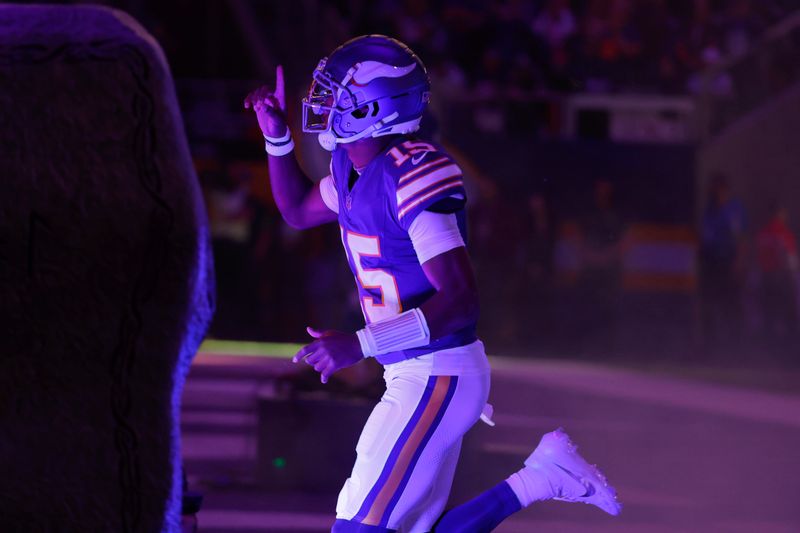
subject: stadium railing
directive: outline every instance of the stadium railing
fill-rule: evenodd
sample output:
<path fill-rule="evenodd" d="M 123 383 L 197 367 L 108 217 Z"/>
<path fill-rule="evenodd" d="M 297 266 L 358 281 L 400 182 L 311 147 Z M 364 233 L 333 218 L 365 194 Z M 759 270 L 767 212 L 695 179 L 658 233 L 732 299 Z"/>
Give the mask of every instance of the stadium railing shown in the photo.
<path fill-rule="evenodd" d="M 698 130 L 701 142 L 714 137 L 738 119 L 767 102 L 800 80 L 800 11 L 797 11 L 773 26 L 765 32 L 760 41 L 743 54 L 729 58 L 706 70 L 701 77 L 698 99 Z"/>

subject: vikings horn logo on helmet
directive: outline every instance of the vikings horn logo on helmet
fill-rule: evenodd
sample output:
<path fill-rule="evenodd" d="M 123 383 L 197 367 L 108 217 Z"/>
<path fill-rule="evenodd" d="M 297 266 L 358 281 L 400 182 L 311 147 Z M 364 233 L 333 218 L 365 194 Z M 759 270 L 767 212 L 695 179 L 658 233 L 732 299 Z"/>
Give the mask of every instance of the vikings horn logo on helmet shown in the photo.
<path fill-rule="evenodd" d="M 348 41 L 319 62 L 312 76 L 312 82 L 307 95 L 303 100 L 303 132 L 318 133 L 320 144 L 327 150 L 334 150 L 337 144 L 348 143 L 364 138 L 393 134 L 410 133 L 417 130 L 430 94 L 430 82 L 424 64 L 408 47 L 399 41 L 383 35 L 367 35 Z"/>

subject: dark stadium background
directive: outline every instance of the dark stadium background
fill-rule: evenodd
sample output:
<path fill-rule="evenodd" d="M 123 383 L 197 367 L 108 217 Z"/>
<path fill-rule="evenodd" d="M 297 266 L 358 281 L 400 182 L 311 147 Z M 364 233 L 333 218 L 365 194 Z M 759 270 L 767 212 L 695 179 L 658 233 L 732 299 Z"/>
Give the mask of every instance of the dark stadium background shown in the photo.
<path fill-rule="evenodd" d="M 496 369 L 495 402 L 518 415 L 506 415 L 512 429 L 487 448 L 493 456 L 464 454 L 481 467 L 460 474 L 456 498 L 510 470 L 536 435 L 566 419 L 586 435 L 609 435 L 594 451 L 629 501 L 618 525 L 583 509 L 533 511 L 504 531 L 584 531 L 588 523 L 606 531 L 792 531 L 800 521 L 795 505 L 797 483 L 784 477 L 796 467 L 797 403 L 800 351 L 797 268 L 772 285 L 763 252 L 775 210 L 782 207 L 794 238 L 800 233 L 797 133 L 800 121 L 800 4 L 789 0 L 562 0 L 432 0 L 162 1 L 132 0 L 102 3 L 131 13 L 162 45 L 174 75 L 188 139 L 210 217 L 217 282 L 217 311 L 207 341 L 196 360 L 184 394 L 184 452 L 190 487 L 207 495 L 198 520 L 204 531 L 323 531 L 333 509 L 342 464 L 327 472 L 308 450 L 339 430 L 357 435 L 358 423 L 337 425 L 334 404 L 285 413 L 284 390 L 321 392 L 314 375 L 288 371 L 283 357 L 306 340 L 305 326 L 353 331 L 362 323 L 354 288 L 335 225 L 300 233 L 283 224 L 270 195 L 263 142 L 254 117 L 241 106 L 246 93 L 264 83 L 272 83 L 276 64 L 286 68 L 291 120 L 302 164 L 315 179 L 327 174 L 326 153 L 299 129 L 300 102 L 317 61 L 346 39 L 365 33 L 383 33 L 403 40 L 422 57 L 432 77 L 433 100 L 422 131 L 447 147 L 463 166 L 468 189 L 469 247 L 477 272 L 482 304 L 481 333 Z M 715 263 L 706 260 L 721 244 L 708 236 L 718 219 L 717 195 L 741 206 L 744 221 L 733 255 Z M 379 370 L 365 365 L 332 384 L 339 402 L 380 394 Z M 774 491 L 754 464 L 753 453 L 784 475 Z M 691 435 L 702 451 L 686 451 L 680 433 Z M 308 461 L 314 476 L 296 465 Z"/>

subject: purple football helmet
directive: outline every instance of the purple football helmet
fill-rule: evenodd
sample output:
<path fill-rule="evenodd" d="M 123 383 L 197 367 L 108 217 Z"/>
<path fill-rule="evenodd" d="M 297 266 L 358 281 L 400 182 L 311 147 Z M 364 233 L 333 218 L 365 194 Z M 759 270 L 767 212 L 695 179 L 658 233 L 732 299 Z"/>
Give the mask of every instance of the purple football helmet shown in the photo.
<path fill-rule="evenodd" d="M 353 142 L 362 138 L 412 132 L 417 130 L 430 93 L 430 80 L 422 61 L 404 43 L 383 35 L 366 35 L 349 40 L 319 62 L 312 76 L 312 82 L 307 95 L 303 100 L 303 132 L 318 133 L 320 143 L 326 150 L 334 150 L 337 144 Z"/>

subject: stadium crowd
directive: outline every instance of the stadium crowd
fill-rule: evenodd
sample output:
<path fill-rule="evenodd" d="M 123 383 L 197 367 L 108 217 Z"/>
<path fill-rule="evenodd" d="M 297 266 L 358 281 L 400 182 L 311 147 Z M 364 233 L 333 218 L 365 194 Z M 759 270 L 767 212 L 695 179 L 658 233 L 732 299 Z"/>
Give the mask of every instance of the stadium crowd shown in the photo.
<path fill-rule="evenodd" d="M 341 33 L 383 32 L 397 36 L 424 57 L 433 73 L 459 87 L 485 94 L 500 90 L 522 94 L 544 90 L 606 92 L 611 91 L 676 93 L 697 91 L 697 75 L 704 69 L 726 58 L 745 54 L 766 28 L 793 9 L 789 3 L 781 0 L 733 0 L 724 2 L 709 0 L 549 0 L 534 2 L 521 0 L 475 1 L 453 0 L 405 0 L 400 2 L 386 0 L 377 2 L 336 1 L 330 15 L 342 25 Z"/>
<path fill-rule="evenodd" d="M 700 75 L 707 67 L 746 54 L 772 25 L 797 7 L 787 0 L 533 0 L 321 0 L 298 3 L 250 3 L 250 16 L 273 22 L 265 39 L 270 61 L 294 57 L 287 74 L 299 91 L 320 54 L 352 35 L 381 32 L 402 39 L 424 59 L 435 84 L 434 112 L 438 101 L 520 101 L 503 135 L 541 128 L 536 122 L 547 121 L 548 111 L 529 112 L 533 102 L 570 93 L 691 94 L 699 89 Z M 634 221 L 623 204 L 609 201 L 613 187 L 596 183 L 601 176 L 585 176 L 581 191 L 583 216 L 569 221 L 545 187 L 511 191 L 494 185 L 490 169 L 464 168 L 470 183 L 470 249 L 475 258 L 483 300 L 482 334 L 496 350 L 552 348 L 566 338 L 565 352 L 575 353 L 618 349 L 615 330 L 636 327 L 620 315 L 622 288 L 620 270 L 629 243 L 628 228 Z M 266 166 L 258 153 L 259 133 L 251 129 L 224 128 L 226 141 L 216 142 L 213 128 L 198 142 L 196 123 L 188 129 L 211 217 L 219 293 L 218 310 L 211 334 L 219 337 L 264 340 L 301 340 L 306 325 L 355 329 L 361 319 L 351 276 L 343 259 L 336 227 L 322 228 L 300 235 L 282 223 L 268 192 Z M 792 275 L 766 273 L 776 268 L 762 245 L 776 232 L 788 244 L 793 238 L 776 217 L 773 221 L 753 221 L 741 234 L 750 246 L 735 250 L 736 274 L 722 290 L 712 281 L 720 264 L 710 266 L 703 233 L 711 222 L 696 221 L 698 260 L 696 291 L 688 297 L 700 299 L 696 322 L 705 340 L 748 319 L 747 304 L 758 309 L 751 330 L 790 330 L 786 317 L 794 307 L 776 295 Z M 240 15 L 215 3 L 195 8 L 186 0 L 147 5 L 148 12 L 137 14 L 161 41 L 179 82 L 183 79 L 252 79 L 262 77 Z M 565 281 L 554 258 L 568 222 L 577 228 L 581 257 L 596 259 L 578 267 L 577 276 Z M 202 43 L 191 29 L 196 25 L 214 26 Z M 715 79 L 715 91 L 731 91 L 730 80 Z M 202 121 L 214 117 L 214 110 L 206 107 L 196 114 Z M 746 290 L 761 278 L 772 288 Z M 497 237 L 510 234 L 523 236 L 514 241 Z M 182 98 L 185 111 L 196 103 Z M 582 340 L 569 331 L 583 330 Z M 715 215 L 724 227 L 726 215 Z M 466 156 L 458 160 L 472 168 Z"/>

